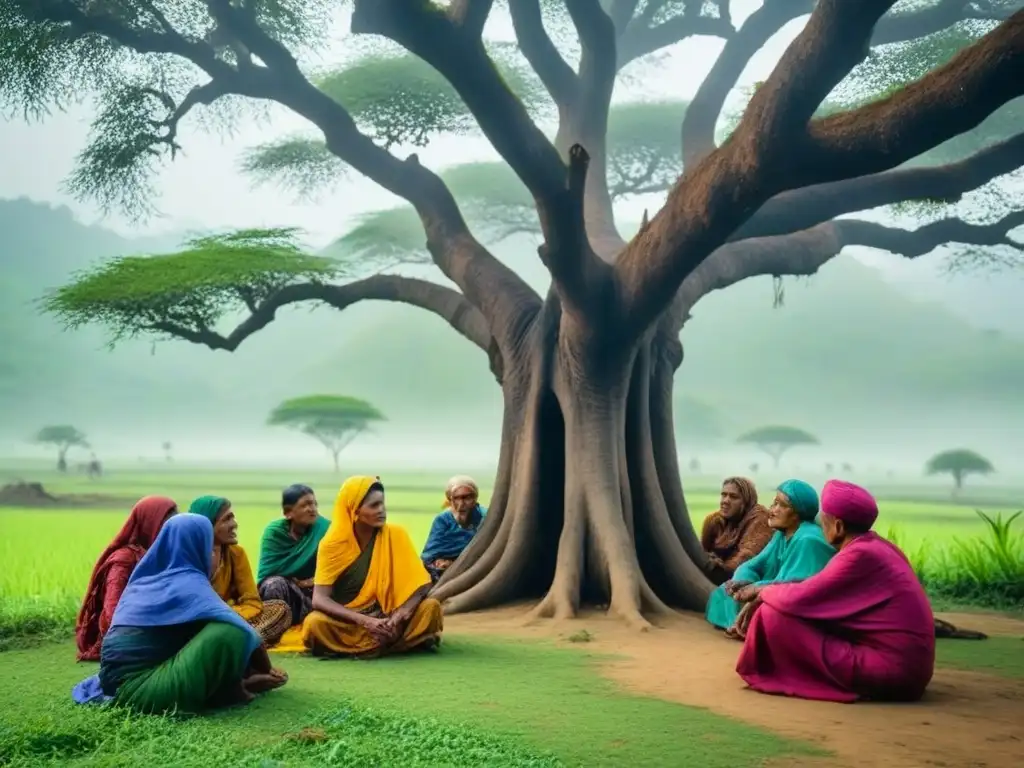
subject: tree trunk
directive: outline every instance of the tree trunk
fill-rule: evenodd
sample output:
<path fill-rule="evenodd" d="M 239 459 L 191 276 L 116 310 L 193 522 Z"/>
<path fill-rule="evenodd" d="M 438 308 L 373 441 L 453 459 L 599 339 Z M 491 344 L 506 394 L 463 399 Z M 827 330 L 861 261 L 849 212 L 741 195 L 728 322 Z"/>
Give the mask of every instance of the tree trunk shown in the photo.
<path fill-rule="evenodd" d="M 671 606 L 702 611 L 712 586 L 703 569 L 707 562 L 685 508 L 675 452 L 671 406 L 672 362 L 662 343 L 648 339 L 632 350 L 589 327 L 575 327 L 550 296 L 504 369 L 503 388 L 505 411 L 497 477 L 486 521 L 478 535 L 436 586 L 434 596 L 446 601 L 446 613 L 476 610 L 525 598 L 542 598 L 533 615 L 540 617 L 572 618 L 582 603 L 602 606 L 640 629 L 650 625 L 644 615 L 664 612 Z"/>
<path fill-rule="evenodd" d="M 58 452 L 57 471 L 61 473 L 67 473 L 67 464 L 66 455 L 69 448 L 60 448 Z"/>
<path fill-rule="evenodd" d="M 335 474 L 340 474 L 340 464 L 339 460 L 340 450 L 331 450 L 331 452 Z"/>

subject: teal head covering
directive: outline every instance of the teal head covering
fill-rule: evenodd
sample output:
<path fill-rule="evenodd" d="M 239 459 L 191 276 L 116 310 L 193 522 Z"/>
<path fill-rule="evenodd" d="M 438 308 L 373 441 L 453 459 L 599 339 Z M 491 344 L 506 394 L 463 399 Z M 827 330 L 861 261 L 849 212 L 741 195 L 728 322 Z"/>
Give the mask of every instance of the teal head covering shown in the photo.
<path fill-rule="evenodd" d="M 814 521 L 819 511 L 819 497 L 814 488 L 806 482 L 796 479 L 788 479 L 778 485 L 777 490 L 787 496 L 794 510 L 802 521 Z"/>
<path fill-rule="evenodd" d="M 212 524 L 216 524 L 216 518 L 223 508 L 229 503 L 226 498 L 212 495 L 205 495 L 195 499 L 191 504 L 187 513 L 201 515 L 209 520 Z"/>

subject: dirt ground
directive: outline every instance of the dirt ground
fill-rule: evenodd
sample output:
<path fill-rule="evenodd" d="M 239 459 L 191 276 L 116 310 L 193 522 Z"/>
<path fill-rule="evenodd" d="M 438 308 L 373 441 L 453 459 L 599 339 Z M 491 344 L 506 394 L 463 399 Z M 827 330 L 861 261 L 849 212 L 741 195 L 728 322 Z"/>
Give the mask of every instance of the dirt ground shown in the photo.
<path fill-rule="evenodd" d="M 1024 764 L 1024 681 L 938 668 L 924 700 L 912 705 L 859 704 L 847 705 L 765 696 L 749 691 L 734 671 L 739 644 L 710 629 L 698 615 L 660 620 L 661 628 L 640 634 L 601 614 L 586 615 L 571 622 L 543 622 L 529 626 L 524 625 L 525 605 L 466 616 L 445 617 L 447 631 L 563 640 L 585 629 L 593 639 L 577 646 L 591 652 L 613 654 L 622 658 L 608 663 L 602 669 L 607 676 L 629 691 L 700 707 L 819 745 L 837 755 L 830 759 L 785 760 L 786 768 L 858 768 L 877 765 L 889 768 L 1007 768 Z M 1024 622 L 999 616 L 944 614 L 940 616 L 960 626 L 995 635 L 1024 635 Z"/>

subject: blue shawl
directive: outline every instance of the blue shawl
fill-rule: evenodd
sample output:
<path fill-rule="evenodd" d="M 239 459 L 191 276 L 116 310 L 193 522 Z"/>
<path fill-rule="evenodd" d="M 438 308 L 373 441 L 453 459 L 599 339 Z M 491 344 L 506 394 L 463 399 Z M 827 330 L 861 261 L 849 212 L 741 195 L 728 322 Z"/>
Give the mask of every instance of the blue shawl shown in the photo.
<path fill-rule="evenodd" d="M 464 528 L 459 525 L 451 509 L 447 509 L 435 517 L 421 555 L 421 560 L 428 564 L 438 559 L 454 559 L 458 557 L 476 534 L 486 515 L 486 508 L 478 504 L 470 517 L 470 524 L 468 528 Z"/>
<path fill-rule="evenodd" d="M 234 625 L 246 631 L 249 639 L 245 655 L 250 655 L 261 643 L 261 639 L 254 629 L 219 597 L 210 585 L 210 574 L 212 567 L 213 527 L 209 520 L 199 515 L 188 514 L 172 517 L 163 526 L 155 541 L 134 570 L 114 612 L 110 629 L 118 627 L 165 627 L 200 621 L 218 621 Z M 100 691 L 98 676 L 94 675 L 75 686 L 72 697 L 80 704 L 105 698 Z"/>

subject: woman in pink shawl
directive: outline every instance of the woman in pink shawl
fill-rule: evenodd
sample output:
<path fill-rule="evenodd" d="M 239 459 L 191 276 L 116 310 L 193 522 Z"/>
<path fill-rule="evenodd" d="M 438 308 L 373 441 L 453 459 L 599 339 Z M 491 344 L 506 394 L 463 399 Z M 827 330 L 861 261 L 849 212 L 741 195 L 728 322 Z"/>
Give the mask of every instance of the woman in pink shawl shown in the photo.
<path fill-rule="evenodd" d="M 928 599 L 905 555 L 895 546 L 870 530 L 878 515 L 877 503 L 868 491 L 851 483 L 831 479 L 821 494 L 821 524 L 827 540 L 839 551 L 820 573 L 800 583 L 768 585 L 741 620 L 745 625 L 746 640 L 737 664 L 737 673 L 756 691 L 825 701 L 851 702 L 863 699 L 899 701 L 919 700 L 933 676 L 935 656 L 935 626 Z"/>

